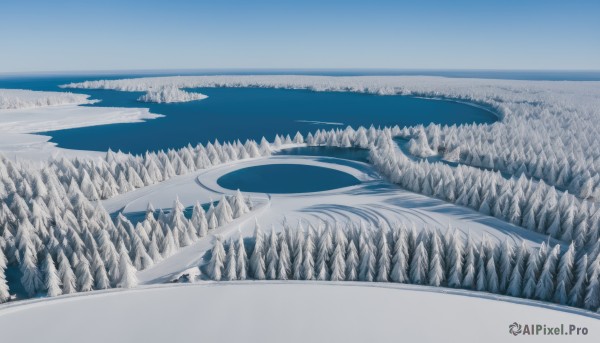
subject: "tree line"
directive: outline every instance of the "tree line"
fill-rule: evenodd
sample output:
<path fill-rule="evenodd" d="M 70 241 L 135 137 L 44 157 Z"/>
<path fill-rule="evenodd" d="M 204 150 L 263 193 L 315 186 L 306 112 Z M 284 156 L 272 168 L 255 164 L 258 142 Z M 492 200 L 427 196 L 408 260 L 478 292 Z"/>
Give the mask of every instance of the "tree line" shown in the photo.
<path fill-rule="evenodd" d="M 552 302 L 596 311 L 600 306 L 600 243 L 595 244 L 594 249 L 588 253 L 576 248 L 574 244 L 564 245 L 543 243 L 536 249 L 523 242 L 515 244 L 509 238 L 502 242 L 484 235 L 479 239 L 455 229 L 449 229 L 443 234 L 439 229 L 427 228 L 418 231 L 413 227 L 399 225 L 389 228 L 384 222 L 372 227 L 363 223 L 343 225 L 339 223 L 322 222 L 316 227 L 299 223 L 293 230 L 287 223 L 281 231 L 264 232 L 257 224 L 252 239 L 244 240 L 242 236 L 226 241 L 221 236 L 216 236 L 213 247 L 207 254 L 208 263 L 204 265 L 204 272 L 214 281 L 229 281 L 250 279 L 261 280 L 299 280 L 393 282 L 465 289 Z"/>

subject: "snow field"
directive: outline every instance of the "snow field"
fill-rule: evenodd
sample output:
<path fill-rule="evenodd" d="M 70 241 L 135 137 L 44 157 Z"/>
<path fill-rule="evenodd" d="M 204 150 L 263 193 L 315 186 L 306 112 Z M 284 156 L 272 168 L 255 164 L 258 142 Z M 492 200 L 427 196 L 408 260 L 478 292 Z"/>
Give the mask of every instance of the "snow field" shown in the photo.
<path fill-rule="evenodd" d="M 481 297 L 463 292 L 462 294 L 440 293 L 438 289 L 383 284 L 289 282 L 247 282 L 183 285 L 110 292 L 95 292 L 83 297 L 59 297 L 52 301 L 25 303 L 3 309 L 0 313 L 0 330 L 7 341 L 24 342 L 53 341 L 80 342 L 83 336 L 89 343 L 111 341 L 134 342 L 235 342 L 387 342 L 394 339 L 424 342 L 444 342 L 449 337 L 462 342 L 504 342 L 520 339 L 509 334 L 508 327 L 511 323 L 543 323 L 549 325 L 572 324 L 589 329 L 587 336 L 529 336 L 522 338 L 534 342 L 596 342 L 600 337 L 600 322 L 597 318 L 581 315 L 576 311 L 553 310 L 539 302 L 519 303 L 505 297 Z M 22 322 L 29 322 L 36 330 L 18 330 Z M 69 323 L 69 334 L 65 335 L 65 323 Z"/>

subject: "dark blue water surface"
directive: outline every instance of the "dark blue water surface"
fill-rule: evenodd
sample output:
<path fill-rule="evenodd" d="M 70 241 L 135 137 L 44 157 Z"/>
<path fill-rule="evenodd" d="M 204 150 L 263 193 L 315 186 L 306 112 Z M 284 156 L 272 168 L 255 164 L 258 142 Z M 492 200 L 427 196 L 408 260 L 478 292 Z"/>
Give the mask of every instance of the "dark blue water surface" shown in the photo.
<path fill-rule="evenodd" d="M 335 147 L 317 146 L 309 146 L 307 147 L 302 147 L 283 149 L 276 153 L 278 155 L 307 156 L 318 156 L 322 157 L 327 156 L 332 156 L 338 158 L 368 163 L 369 149 Z"/>
<path fill-rule="evenodd" d="M 356 185 L 361 182 L 353 176 L 349 174 L 333 169 L 309 165 L 295 164 L 270 164 L 245 168 L 234 171 L 219 178 L 216 182 L 222 187 L 233 190 L 238 189 L 244 192 L 285 193 L 299 193 L 323 191 Z"/>
<path fill-rule="evenodd" d="M 298 130 L 304 134 L 321 129 L 339 128 L 375 125 L 380 126 L 428 124 L 432 122 L 443 124 L 490 123 L 496 120 L 496 116 L 488 110 L 457 102 L 424 99 L 404 96 L 386 96 L 341 92 L 315 92 L 307 90 L 295 90 L 256 88 L 207 88 L 194 90 L 210 96 L 203 100 L 184 103 L 168 104 L 139 103 L 136 99 L 144 93 L 106 90 L 68 90 L 74 92 L 87 94 L 102 101 L 92 106 L 133 107 L 147 107 L 154 113 L 164 114 L 165 117 L 140 123 L 106 125 L 48 132 L 54 142 L 65 148 L 104 151 L 110 149 L 138 153 L 153 150 L 182 147 L 188 144 L 204 143 L 215 140 L 226 141 L 268 138 L 271 142 L 276 134 L 295 134 Z M 65 91 L 57 86 L 67 83 L 88 80 L 131 77 L 136 75 L 74 75 L 68 76 L 24 77 L 0 78 L 0 87 L 40 90 Z"/>
<path fill-rule="evenodd" d="M 145 151 L 181 147 L 188 144 L 204 143 L 215 140 L 226 141 L 267 138 L 272 141 L 275 134 L 295 134 L 298 130 L 304 134 L 320 129 L 343 128 L 347 126 L 379 126 L 428 124 L 432 122 L 443 124 L 480 123 L 490 123 L 496 120 L 496 116 L 485 109 L 457 102 L 432 100 L 401 96 L 382 96 L 352 93 L 256 88 L 209 88 L 192 90 L 209 95 L 207 99 L 188 103 L 166 104 L 139 103 L 136 99 L 144 93 L 103 90 L 87 90 L 72 89 L 71 92 L 87 94 L 102 101 L 91 106 L 133 107 L 147 107 L 154 113 L 162 114 L 167 117 L 147 121 L 143 123 L 116 124 L 48 132 L 54 142 L 65 148 L 104 151 L 110 149 L 141 154 Z M 143 75 L 104 74 L 100 75 L 26 76 L 0 77 L 0 88 L 17 88 L 37 90 L 62 91 L 58 86 L 67 83 L 88 80 L 128 78 Z"/>

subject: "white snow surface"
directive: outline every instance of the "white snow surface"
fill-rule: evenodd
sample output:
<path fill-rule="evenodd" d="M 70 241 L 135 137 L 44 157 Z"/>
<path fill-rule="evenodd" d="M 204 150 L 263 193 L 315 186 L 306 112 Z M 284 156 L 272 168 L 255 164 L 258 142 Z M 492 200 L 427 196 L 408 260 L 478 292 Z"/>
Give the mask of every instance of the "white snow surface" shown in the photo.
<path fill-rule="evenodd" d="M 50 137 L 31 134 L 33 133 L 100 125 L 119 123 L 132 123 L 162 117 L 162 115 L 150 113 L 149 109 L 141 108 L 93 107 L 78 106 L 95 102 L 94 100 L 88 100 L 88 95 L 58 92 L 43 92 L 24 90 L 0 89 L 0 153 L 12 158 L 43 159 L 56 155 L 69 156 L 96 156 L 96 153 L 70 150 L 57 148 L 54 144 L 47 142 Z"/>
<path fill-rule="evenodd" d="M 450 226 L 472 235 L 476 241 L 485 235 L 489 239 L 501 241 L 508 239 L 517 244 L 522 240 L 535 248 L 549 237 L 516 226 L 493 217 L 485 215 L 467 208 L 403 190 L 381 179 L 369 164 L 326 157 L 304 156 L 274 156 L 237 161 L 201 171 L 175 177 L 167 181 L 120 195 L 101 202 L 108 212 L 120 210 L 126 213 L 144 211 L 150 203 L 156 208 L 170 208 L 177 197 L 185 207 L 192 206 L 196 201 L 203 203 L 219 199 L 222 194 L 232 195 L 235 191 L 220 187 L 217 182 L 220 177 L 235 170 L 258 165 L 273 164 L 305 164 L 335 169 L 352 175 L 361 181 L 360 185 L 313 193 L 273 194 L 243 192 L 251 197 L 256 206 L 254 210 L 231 223 L 213 231 L 197 242 L 180 250 L 174 255 L 148 269 L 138 272 L 140 284 L 151 284 L 171 281 L 187 269 L 201 264 L 204 253 L 211 248 L 214 235 L 219 234 L 226 238 L 236 238 L 241 233 L 245 237 L 252 236 L 256 220 L 263 229 L 268 231 L 272 226 L 277 230 L 281 230 L 284 219 L 294 227 L 299 220 L 317 225 L 319 221 L 360 222 L 376 224 L 380 221 L 389 224 L 402 223 L 420 228 L 447 230 Z M 558 243 L 551 238 L 551 243 Z"/>
<path fill-rule="evenodd" d="M 288 282 L 243 282 L 186 284 L 121 291 L 92 292 L 84 296 L 64 296 L 0 306 L 0 329 L 3 341 L 12 342 L 183 342 L 387 342 L 399 341 L 420 342 L 446 342 L 450 338 L 455 342 L 505 342 L 522 339 L 532 342 L 597 342 L 600 338 L 600 316 L 585 311 L 532 301 L 479 293 L 409 285 L 372 283 Z M 509 332 L 509 325 L 514 322 L 525 324 L 545 324 L 549 326 L 572 325 L 588 328 L 587 336 L 541 336 L 513 337 Z M 23 330 L 22 325 L 25 321 L 34 330 Z"/>
<path fill-rule="evenodd" d="M 92 126 L 116 123 L 127 123 L 140 122 L 146 119 L 153 119 L 163 116 L 150 113 L 148 109 L 138 108 L 96 107 L 86 107 L 69 104 L 70 105 L 51 106 L 28 109 L 20 109 L 0 110 L 0 132 L 23 133 L 33 133 Z"/>

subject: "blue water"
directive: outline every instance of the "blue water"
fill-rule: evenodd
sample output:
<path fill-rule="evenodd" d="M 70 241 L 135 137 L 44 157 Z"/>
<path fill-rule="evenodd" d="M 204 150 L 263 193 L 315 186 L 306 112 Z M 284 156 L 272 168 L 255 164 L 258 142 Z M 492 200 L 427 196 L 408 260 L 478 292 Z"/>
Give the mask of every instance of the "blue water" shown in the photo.
<path fill-rule="evenodd" d="M 332 147 L 318 146 L 314 147 L 310 146 L 308 147 L 303 147 L 284 149 L 275 154 L 278 155 L 308 156 L 324 156 L 322 157 L 332 156 L 338 158 L 368 163 L 369 149 L 351 148 Z"/>
<path fill-rule="evenodd" d="M 271 164 L 245 168 L 234 171 L 219 178 L 216 182 L 222 187 L 233 190 L 238 189 L 244 192 L 283 193 L 299 193 L 323 191 L 356 185 L 361 182 L 352 175 L 337 170 L 315 166 L 296 164 Z"/>
<path fill-rule="evenodd" d="M 205 100 L 173 104 L 140 104 L 136 100 L 142 93 L 101 90 L 85 91 L 95 97 L 103 100 L 97 106 L 148 107 L 154 113 L 163 113 L 166 117 L 140 123 L 107 125 L 56 131 L 51 132 L 52 141 L 65 148 L 104 151 L 108 149 L 137 153 L 153 150 L 181 147 L 188 144 L 205 143 L 216 139 L 227 141 L 251 139 L 260 140 L 263 136 L 272 141 L 275 134 L 295 134 L 298 130 L 304 134 L 321 129 L 344 128 L 349 125 L 354 127 L 375 125 L 382 126 L 428 124 L 432 122 L 449 125 L 467 123 L 490 123 L 496 120 L 496 116 L 490 112 L 474 106 L 450 101 L 441 101 L 402 96 L 382 96 L 352 93 L 256 88 L 210 88 L 195 90 L 210 96 Z M 314 123 L 310 121 L 318 122 L 339 123 L 340 125 Z"/>
<path fill-rule="evenodd" d="M 204 100 L 177 104 L 151 104 L 136 102 L 141 92 L 123 92 L 107 90 L 68 90 L 77 93 L 91 94 L 92 98 L 103 100 L 93 106 L 147 107 L 154 113 L 163 113 L 166 117 L 140 123 L 108 125 L 48 132 L 54 142 L 65 148 L 104 151 L 110 148 L 139 154 L 149 150 L 176 148 L 189 144 L 204 143 L 218 139 L 222 141 L 253 139 L 258 140 L 264 136 L 272 140 L 275 134 L 294 134 L 297 130 L 305 134 L 320 129 L 343 128 L 348 125 L 359 126 L 410 125 L 436 123 L 444 124 L 479 123 L 490 123 L 496 120 L 496 116 L 487 110 L 466 104 L 449 101 L 441 101 L 402 96 L 382 96 L 352 93 L 255 88 L 209 88 L 195 90 L 206 94 L 210 97 Z M 139 75 L 77 75 L 10 77 L 0 78 L 0 88 L 18 88 L 38 90 L 65 91 L 57 87 L 65 83 L 89 80 L 123 78 Z M 342 125 L 305 122 L 307 121 L 337 123 Z"/>

